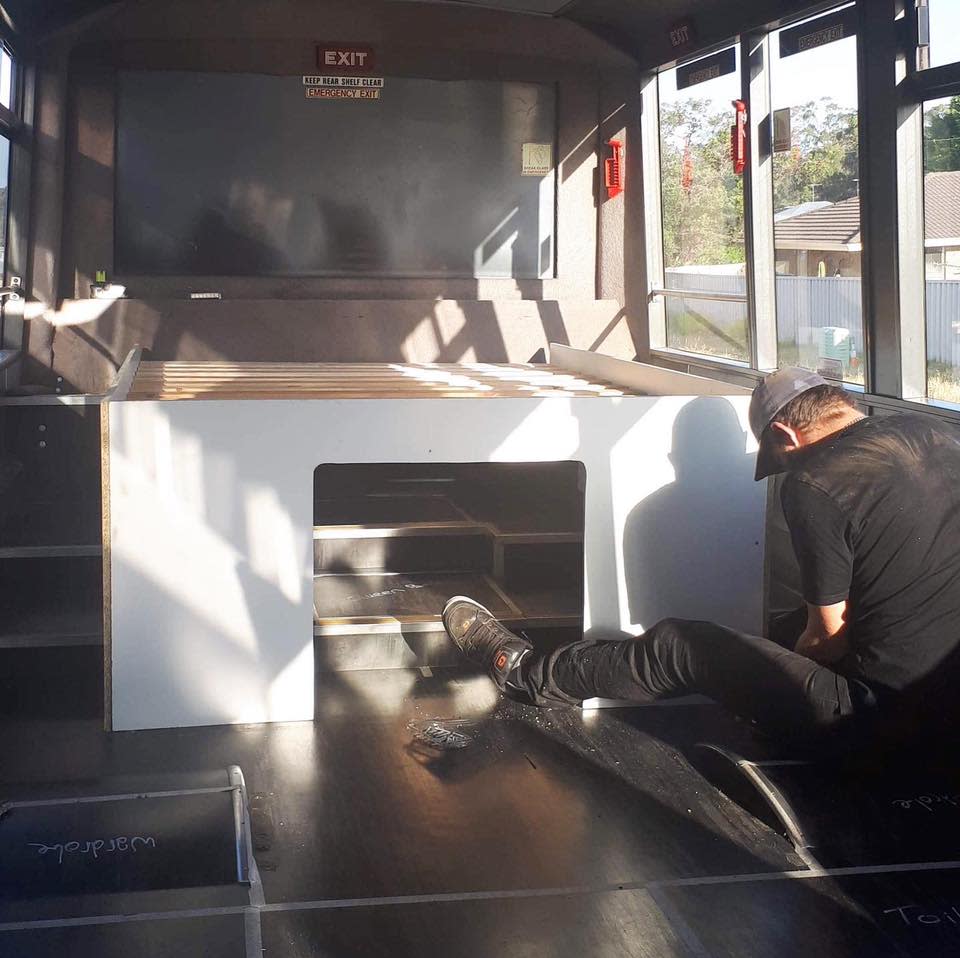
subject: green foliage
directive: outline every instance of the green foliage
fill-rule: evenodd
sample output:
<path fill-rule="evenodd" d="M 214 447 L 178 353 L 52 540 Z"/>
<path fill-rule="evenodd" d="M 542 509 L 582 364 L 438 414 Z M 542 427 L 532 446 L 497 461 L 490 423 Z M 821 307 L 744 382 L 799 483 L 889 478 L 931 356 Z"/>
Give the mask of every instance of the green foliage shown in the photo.
<path fill-rule="evenodd" d="M 746 321 L 742 320 L 726 325 L 721 335 L 698 315 L 687 311 L 670 311 L 667 318 L 667 339 L 669 347 L 690 352 L 748 362 L 747 334 Z"/>
<path fill-rule="evenodd" d="M 706 265 L 744 262 L 744 218 L 742 180 L 733 173 L 729 150 L 732 108 L 720 108 L 708 98 L 681 104 L 664 104 L 661 109 L 661 170 L 665 266 Z M 811 200 L 837 201 L 857 194 L 857 114 L 829 100 L 808 103 L 792 111 L 793 149 L 774 158 L 774 198 L 776 211 Z M 684 157 L 686 153 L 689 179 L 684 183 Z"/>
<path fill-rule="evenodd" d="M 739 178 L 733 174 L 729 153 L 730 110 L 719 110 L 710 100 L 695 100 L 683 106 L 667 105 L 661 112 L 661 150 L 665 264 L 669 266 L 697 264 L 740 263 L 744 261 L 743 238 L 743 196 Z M 683 185 L 684 152 L 689 149 L 692 179 L 687 190 Z"/>
<path fill-rule="evenodd" d="M 960 369 L 950 364 L 939 362 L 928 362 L 928 370 L 927 391 L 929 398 L 939 401 L 960 404 Z"/>
<path fill-rule="evenodd" d="M 925 172 L 936 172 L 960 170 L 960 96 L 954 96 L 946 103 L 935 106 L 925 111 L 924 120 L 924 160 Z"/>
<path fill-rule="evenodd" d="M 819 201 L 836 202 L 856 195 L 858 171 L 858 132 L 856 111 L 843 109 L 831 100 L 809 102 L 791 110 L 792 146 L 791 151 L 775 155 L 774 163 L 774 206 L 777 211 L 806 202 Z"/>

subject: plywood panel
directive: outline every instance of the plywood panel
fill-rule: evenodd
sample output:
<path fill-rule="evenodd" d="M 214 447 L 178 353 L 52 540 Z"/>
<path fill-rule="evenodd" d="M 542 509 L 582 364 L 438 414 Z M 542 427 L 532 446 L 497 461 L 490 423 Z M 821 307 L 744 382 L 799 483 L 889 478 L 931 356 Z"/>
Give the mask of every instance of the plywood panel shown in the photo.
<path fill-rule="evenodd" d="M 483 462 L 580 461 L 586 466 L 585 629 L 597 635 L 640 631 L 666 615 L 713 618 L 740 629 L 760 630 L 764 488 L 752 481 L 754 448 L 746 423 L 747 397 L 620 397 L 604 398 L 389 400 L 134 402 L 110 404 L 113 718 L 115 729 L 307 719 L 314 717 L 312 550 L 313 472 L 323 462 Z"/>
<path fill-rule="evenodd" d="M 117 272 L 125 274 L 454 277 L 505 277 L 538 279 L 552 276 L 555 175 L 552 162 L 545 176 L 523 176 L 520 158 L 524 142 L 554 144 L 556 91 L 553 85 L 480 80 L 448 81 L 389 76 L 383 96 L 360 103 L 307 100 L 300 76 L 266 76 L 261 73 L 150 71 L 138 67 L 118 74 L 116 193 Z"/>

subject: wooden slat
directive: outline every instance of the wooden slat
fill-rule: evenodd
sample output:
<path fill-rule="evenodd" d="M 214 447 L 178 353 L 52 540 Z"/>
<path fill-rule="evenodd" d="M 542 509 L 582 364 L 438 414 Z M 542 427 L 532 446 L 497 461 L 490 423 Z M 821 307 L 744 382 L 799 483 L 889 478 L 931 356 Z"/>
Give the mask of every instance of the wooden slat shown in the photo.
<path fill-rule="evenodd" d="M 348 400 L 365 399 L 378 400 L 431 399 L 487 399 L 491 400 L 517 398 L 530 399 L 583 398 L 597 398 L 558 393 L 550 393 L 514 395 L 508 394 L 476 394 L 426 393 L 410 394 L 385 392 L 377 393 L 359 393 L 309 392 L 273 392 L 253 393 L 249 392 L 193 393 L 186 393 L 155 395 L 151 394 L 131 396 L 131 399 L 172 401 L 231 400 L 289 400 L 293 399 L 316 400 Z"/>
<path fill-rule="evenodd" d="M 413 387 L 472 389 L 478 391 L 493 389 L 569 389 L 585 391 L 593 391 L 616 388 L 608 385 L 575 380 L 496 380 L 455 377 L 440 379 L 403 379 L 387 377 L 358 379 L 346 377 L 337 378 L 273 376 L 229 377 L 195 376 L 173 377 L 166 376 L 157 378 L 145 377 L 138 381 L 137 388 L 198 385 L 210 384 L 215 385 L 246 383 L 253 385 L 312 386 L 323 388 L 364 388 L 389 386 L 394 388 Z"/>
<path fill-rule="evenodd" d="M 541 388 L 611 388 L 609 384 L 571 377 L 496 378 L 480 376 L 451 375 L 447 376 L 349 375 L 338 376 L 330 375 L 282 374 L 255 373 L 250 375 L 221 375 L 194 373 L 175 375 L 165 373 L 158 375 L 145 375 L 138 378 L 138 384 L 194 383 L 199 382 L 263 382 L 367 385 L 372 384 L 386 384 L 487 385 L 495 387 L 516 387 L 527 386 Z"/>
<path fill-rule="evenodd" d="M 472 380 L 455 378 L 439 380 L 374 378 L 358 380 L 346 378 L 338 379 L 312 379 L 305 377 L 169 377 L 139 380 L 136 389 L 155 388 L 237 385 L 264 386 L 362 389 L 369 388 L 417 388 L 440 389 L 447 388 L 482 392 L 500 389 L 520 391 L 541 390 L 558 390 L 594 392 L 617 389 L 607 385 L 573 381 L 506 381 Z"/>
<path fill-rule="evenodd" d="M 379 399 L 424 398 L 575 398 L 597 396 L 613 397 L 625 395 L 625 391 L 604 381 L 594 381 L 558 367 L 529 364 L 468 364 L 278 363 L 188 362 L 141 362 L 129 399 L 287 399 L 291 398 L 330 399 L 374 398 Z"/>

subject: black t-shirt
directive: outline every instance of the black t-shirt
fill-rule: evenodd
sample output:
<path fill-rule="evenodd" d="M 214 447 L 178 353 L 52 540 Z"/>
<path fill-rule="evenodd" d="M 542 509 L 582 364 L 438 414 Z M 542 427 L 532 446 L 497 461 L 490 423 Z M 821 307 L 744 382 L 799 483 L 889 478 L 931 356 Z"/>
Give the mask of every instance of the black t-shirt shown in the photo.
<path fill-rule="evenodd" d="M 848 600 L 847 623 L 852 652 L 837 669 L 861 680 L 874 690 L 881 702 L 904 698 L 931 705 L 960 695 L 960 431 L 928 415 L 909 414 L 865 419 L 794 453 L 780 494 L 800 569 L 804 599 L 818 606 Z"/>

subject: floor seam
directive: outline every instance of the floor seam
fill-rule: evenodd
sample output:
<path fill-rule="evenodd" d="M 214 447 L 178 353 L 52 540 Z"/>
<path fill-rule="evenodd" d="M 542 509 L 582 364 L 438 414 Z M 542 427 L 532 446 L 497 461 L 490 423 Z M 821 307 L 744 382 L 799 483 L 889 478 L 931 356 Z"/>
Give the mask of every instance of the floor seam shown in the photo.
<path fill-rule="evenodd" d="M 92 916 L 0 923 L 0 933 L 48 927 L 62 927 L 184 918 L 191 918 L 286 912 L 420 904 L 605 894 L 627 891 L 644 891 L 659 895 L 660 891 L 676 888 L 772 881 L 807 880 L 817 878 L 865 876 L 889 874 L 960 870 L 960 861 L 923 862 L 735 874 L 613 883 L 598 885 L 562 886 L 533 889 L 517 889 L 340 899 L 322 899 L 287 902 L 270 902 L 209 908 Z"/>

